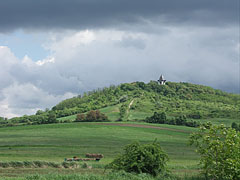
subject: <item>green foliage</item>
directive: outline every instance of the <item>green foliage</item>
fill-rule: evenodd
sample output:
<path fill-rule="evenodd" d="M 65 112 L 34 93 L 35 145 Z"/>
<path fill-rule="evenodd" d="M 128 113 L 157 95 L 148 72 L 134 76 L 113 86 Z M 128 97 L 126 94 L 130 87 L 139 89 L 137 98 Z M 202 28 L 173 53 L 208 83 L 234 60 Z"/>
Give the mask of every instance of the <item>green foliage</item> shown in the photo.
<path fill-rule="evenodd" d="M 206 177 L 211 179 L 226 180 L 236 180 L 240 179 L 240 133 L 231 128 L 226 128 L 224 125 L 214 126 L 209 123 L 204 125 L 200 126 L 199 132 L 192 134 L 190 138 L 190 144 L 197 146 L 197 151 L 201 156 L 200 162 L 203 166 L 203 171 Z"/>
<path fill-rule="evenodd" d="M 127 110 L 128 107 L 126 103 L 123 103 L 120 107 L 119 109 L 120 113 L 120 119 L 123 119 L 126 114 Z"/>
<path fill-rule="evenodd" d="M 121 156 L 117 157 L 114 161 L 107 166 L 107 168 L 111 168 L 115 170 L 123 170 L 127 172 L 141 173 L 145 173 L 150 174 L 154 176 L 158 176 L 157 175 L 165 172 L 166 168 L 166 162 L 168 161 L 168 157 L 166 153 L 162 151 L 160 144 L 156 142 L 154 142 L 150 144 L 145 144 L 141 145 L 141 144 L 137 142 L 129 145 L 124 148 L 124 152 Z"/>
<path fill-rule="evenodd" d="M 175 117 L 175 119 L 168 120 L 165 112 L 157 113 L 159 112 L 154 112 L 154 115 L 150 117 L 147 117 L 145 120 L 145 122 L 149 123 L 166 124 L 183 126 L 194 127 L 198 127 L 200 125 L 199 122 L 191 120 L 192 121 L 187 121 L 186 116 L 184 115 L 182 115 Z"/>
<path fill-rule="evenodd" d="M 51 123 L 57 123 L 56 114 L 54 112 L 50 112 L 48 115 L 48 121 L 49 125 Z"/>
<path fill-rule="evenodd" d="M 165 112 L 157 113 L 159 112 L 154 112 L 154 115 L 150 117 L 146 118 L 146 122 L 151 123 L 165 124 L 166 120 L 167 120 L 166 113 Z"/>
<path fill-rule="evenodd" d="M 152 81 L 146 84 L 142 82 L 128 83 L 122 84 L 118 86 L 111 86 L 107 88 L 99 89 L 65 100 L 54 106 L 51 110 L 47 109 L 44 111 L 38 110 L 35 115 L 18 117 L 6 121 L 0 120 L 1 127 L 2 126 L 17 124 L 45 124 L 54 122 L 52 121 L 48 121 L 49 114 L 54 113 L 57 118 L 61 118 L 88 112 L 94 110 L 116 106 L 118 110 L 115 111 L 108 115 L 111 120 L 123 119 L 132 120 L 143 120 L 154 112 L 164 112 L 171 117 L 177 117 L 184 114 L 187 118 L 194 119 L 222 118 L 233 119 L 239 119 L 240 115 L 240 95 L 226 93 L 209 87 L 187 83 L 181 83 L 167 82 L 165 86 L 160 86 L 156 81 Z M 128 112 L 127 110 L 130 100 L 135 100 Z M 174 124 L 174 119 L 171 123 Z"/>
<path fill-rule="evenodd" d="M 233 122 L 231 126 L 231 127 L 237 131 L 240 131 L 240 124 L 238 124 L 234 122 Z"/>
<path fill-rule="evenodd" d="M 57 112 L 56 113 L 57 117 L 61 117 L 79 113 L 88 112 L 86 111 L 98 109 L 116 104 L 125 102 L 129 99 L 137 97 L 142 101 L 150 100 L 156 107 L 157 108 L 161 108 L 168 109 L 169 113 L 174 116 L 178 115 L 180 111 L 188 117 L 197 119 L 209 117 L 209 118 L 220 117 L 236 118 L 240 115 L 238 110 L 240 107 L 240 96 L 223 92 L 209 87 L 187 83 L 181 83 L 167 82 L 165 86 L 160 86 L 156 81 L 152 81 L 147 84 L 141 82 L 120 84 L 120 86 L 112 86 L 108 88 L 100 89 L 89 92 L 84 95 L 65 100 L 51 109 Z M 140 107 L 134 110 L 141 110 L 145 108 Z"/>

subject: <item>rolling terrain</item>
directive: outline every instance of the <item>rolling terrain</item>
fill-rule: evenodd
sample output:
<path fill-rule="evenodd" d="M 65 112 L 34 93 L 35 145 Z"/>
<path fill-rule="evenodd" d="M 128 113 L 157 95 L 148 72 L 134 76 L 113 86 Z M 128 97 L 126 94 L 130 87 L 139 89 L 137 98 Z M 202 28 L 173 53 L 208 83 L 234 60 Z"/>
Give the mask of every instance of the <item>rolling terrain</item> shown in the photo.
<path fill-rule="evenodd" d="M 240 123 L 240 95 L 227 93 L 209 87 L 187 83 L 179 83 L 167 82 L 165 86 L 160 86 L 157 82 L 152 81 L 147 84 L 141 82 L 127 83 L 116 86 L 95 90 L 63 101 L 50 109 L 42 110 L 37 111 L 35 115 L 27 115 L 6 120 L 2 119 L 0 121 L 1 126 L 0 131 L 0 164 L 6 162 L 23 162 L 42 161 L 58 163 L 62 163 L 65 158 L 80 157 L 85 157 L 85 153 L 99 153 L 104 154 L 104 158 L 98 162 L 87 162 L 91 169 L 75 168 L 71 169 L 51 168 L 48 169 L 44 168 L 0 168 L 0 176 L 6 177 L 23 176 L 27 174 L 33 174 L 37 173 L 41 174 L 56 173 L 62 174 L 83 173 L 83 172 L 100 174 L 104 172 L 104 167 L 123 151 L 124 146 L 133 142 L 148 143 L 152 142 L 156 139 L 161 145 L 164 151 L 169 155 L 170 159 L 168 163 L 169 168 L 174 174 L 182 177 L 186 174 L 190 175 L 199 173 L 199 157 L 195 152 L 193 147 L 189 146 L 189 135 L 193 132 L 197 131 L 197 128 L 182 126 L 163 124 L 153 124 L 145 123 L 145 119 L 151 116 L 156 112 L 165 113 L 167 120 L 172 120 L 180 116 L 186 117 L 188 121 L 194 120 L 200 123 L 204 123 L 210 121 L 215 124 L 224 124 L 230 127 L 233 122 Z M 108 122 L 76 122 L 76 118 L 78 113 L 86 114 L 92 110 L 98 110 L 103 113 L 108 117 Z M 80 162 L 78 166 L 82 167 L 84 163 Z"/>
<path fill-rule="evenodd" d="M 91 110 L 99 110 L 107 115 L 109 120 L 114 121 L 142 121 L 146 119 L 146 117 L 152 116 L 154 112 L 162 112 L 166 113 L 168 119 L 184 116 L 188 119 L 212 121 L 213 123 L 224 122 L 224 124 L 231 125 L 232 122 L 240 122 L 240 95 L 228 93 L 205 86 L 186 83 L 181 83 L 167 82 L 166 85 L 159 85 L 156 81 L 152 81 L 146 84 L 142 82 L 127 83 L 119 85 L 87 92 L 82 95 L 65 100 L 50 109 L 36 111 L 35 115 L 25 116 L 13 118 L 7 121 L 10 124 L 43 124 L 61 122 L 70 122 L 76 119 L 76 115 L 79 113 L 85 113 Z M 56 122 L 54 118 L 58 118 Z M 0 120 L 0 124 L 4 123 Z"/>
<path fill-rule="evenodd" d="M 178 171 L 189 169 L 194 171 L 197 170 L 198 156 L 194 151 L 194 149 L 188 145 L 188 138 L 190 133 L 196 130 L 195 128 L 183 127 L 167 125 L 151 125 L 144 123 L 70 123 L 62 124 L 55 124 L 11 127 L 1 128 L 0 135 L 0 158 L 2 162 L 15 161 L 38 161 L 63 162 L 65 158 L 70 158 L 74 156 L 81 157 L 85 157 L 85 153 L 100 153 L 104 154 L 104 158 L 99 162 L 89 162 L 93 167 L 93 171 L 99 168 L 101 169 L 115 158 L 118 154 L 122 152 L 124 146 L 132 142 L 139 141 L 142 143 L 148 143 L 153 142 L 156 138 L 158 142 L 160 142 L 162 147 L 168 154 L 170 158 L 169 165 L 170 168 Z M 0 174 L 3 173 L 0 167 Z"/>

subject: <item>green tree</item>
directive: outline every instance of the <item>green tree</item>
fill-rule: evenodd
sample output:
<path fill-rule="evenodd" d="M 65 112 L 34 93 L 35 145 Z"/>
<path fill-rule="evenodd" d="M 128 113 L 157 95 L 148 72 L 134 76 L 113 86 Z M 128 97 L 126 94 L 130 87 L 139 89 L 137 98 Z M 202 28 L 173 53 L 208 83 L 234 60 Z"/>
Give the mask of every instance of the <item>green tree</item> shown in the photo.
<path fill-rule="evenodd" d="M 120 118 L 123 119 L 126 113 L 127 109 L 127 105 L 126 104 L 122 104 L 119 109 L 120 113 Z"/>
<path fill-rule="evenodd" d="M 165 112 L 157 113 L 159 112 L 154 112 L 153 116 L 147 118 L 146 121 L 146 122 L 150 123 L 154 123 L 163 124 L 165 123 L 167 119 L 166 114 Z"/>
<path fill-rule="evenodd" d="M 48 123 L 57 123 L 56 114 L 54 112 L 50 112 L 48 115 Z"/>
<path fill-rule="evenodd" d="M 203 172 L 205 174 L 206 178 L 218 180 L 240 180 L 240 133 L 235 130 L 231 128 L 228 128 L 223 125 L 214 126 L 209 123 L 200 126 L 199 132 L 192 134 L 190 138 L 190 144 L 197 146 L 197 151 L 201 156 L 200 160 L 200 164 L 202 164 Z"/>
<path fill-rule="evenodd" d="M 238 130 L 239 130 L 239 127 L 237 123 L 233 122 L 231 126 L 233 129 Z"/>
<path fill-rule="evenodd" d="M 116 170 L 123 170 L 127 172 L 142 173 L 147 173 L 156 176 L 159 174 L 164 173 L 166 169 L 166 164 L 168 160 L 168 156 L 167 155 L 161 148 L 160 144 L 156 142 L 154 142 L 150 144 L 141 144 L 137 142 L 131 144 L 126 146 L 124 149 L 124 153 L 118 157 L 111 163 L 106 167 L 109 168 Z"/>
<path fill-rule="evenodd" d="M 44 111 L 40 110 L 39 109 L 36 113 L 36 115 L 39 115 L 44 114 Z"/>

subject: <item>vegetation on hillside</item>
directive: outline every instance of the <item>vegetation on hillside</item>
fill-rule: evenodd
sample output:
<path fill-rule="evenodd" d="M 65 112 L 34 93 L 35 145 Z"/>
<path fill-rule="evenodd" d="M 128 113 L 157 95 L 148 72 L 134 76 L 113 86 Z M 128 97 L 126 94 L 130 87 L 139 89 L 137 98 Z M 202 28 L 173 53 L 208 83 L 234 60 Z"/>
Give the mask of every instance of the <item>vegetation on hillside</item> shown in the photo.
<path fill-rule="evenodd" d="M 54 117 L 59 118 L 88 112 L 92 110 L 100 110 L 109 107 L 115 107 L 118 109 L 114 113 L 118 113 L 118 116 L 114 116 L 113 120 L 126 120 L 132 118 L 128 114 L 134 114 L 135 119 L 143 120 L 144 119 L 155 112 L 165 112 L 168 117 L 175 117 L 184 116 L 189 119 L 216 118 L 226 118 L 239 119 L 240 115 L 240 95 L 227 93 L 220 90 L 216 90 L 210 87 L 200 85 L 196 85 L 188 83 L 181 83 L 167 82 L 166 85 L 159 85 L 156 81 L 152 81 L 146 84 L 142 82 L 127 83 L 116 86 L 111 86 L 107 88 L 100 89 L 85 93 L 76 97 L 64 100 L 55 106 L 50 110 L 46 109 L 46 111 L 38 110 L 35 115 L 25 116 L 9 119 L 11 120 L 0 119 L 0 124 L 5 124 L 9 125 L 18 123 L 23 124 L 44 124 L 57 122 Z"/>
<path fill-rule="evenodd" d="M 148 116 L 145 120 L 145 122 L 149 123 L 162 124 L 177 125 L 182 126 L 195 127 L 199 127 L 200 125 L 201 124 L 197 121 L 192 121 L 194 120 L 188 121 L 187 120 L 187 119 L 185 115 L 180 115 L 180 116 L 169 119 L 167 117 L 165 112 L 154 112 L 153 116 L 149 117 Z"/>
<path fill-rule="evenodd" d="M 83 113 L 77 114 L 77 116 L 75 122 L 104 122 L 109 121 L 107 116 L 99 111 L 99 110 L 93 110 L 89 111 L 86 115 Z"/>

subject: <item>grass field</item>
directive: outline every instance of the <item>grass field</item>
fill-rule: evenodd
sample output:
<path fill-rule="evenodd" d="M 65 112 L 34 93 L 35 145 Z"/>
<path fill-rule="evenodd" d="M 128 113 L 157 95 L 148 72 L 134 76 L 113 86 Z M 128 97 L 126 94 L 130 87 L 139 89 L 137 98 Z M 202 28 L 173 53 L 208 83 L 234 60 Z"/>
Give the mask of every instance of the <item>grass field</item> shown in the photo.
<path fill-rule="evenodd" d="M 32 161 L 37 160 L 57 162 L 63 162 L 64 158 L 70 158 L 74 156 L 80 157 L 84 157 L 86 153 L 102 153 L 105 157 L 99 162 L 89 162 L 90 165 L 94 167 L 102 167 L 113 160 L 113 158 L 123 151 L 123 147 L 128 144 L 135 141 L 139 141 L 142 143 L 148 143 L 157 139 L 160 143 L 165 151 L 169 154 L 170 160 L 168 164 L 170 169 L 179 174 L 189 171 L 196 174 L 198 161 L 198 156 L 192 147 L 188 146 L 188 139 L 190 132 L 197 130 L 193 128 L 167 125 L 154 125 L 134 123 L 65 123 L 63 124 L 35 125 L 29 126 L 23 126 L 3 128 L 0 129 L 0 157 L 1 161 Z M 0 169 L 0 176 L 5 172 L 4 176 L 7 172 Z M 12 169 L 9 173 L 14 173 Z"/>

